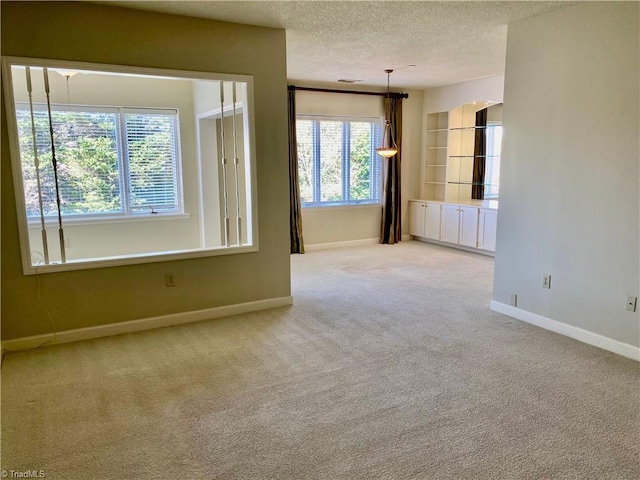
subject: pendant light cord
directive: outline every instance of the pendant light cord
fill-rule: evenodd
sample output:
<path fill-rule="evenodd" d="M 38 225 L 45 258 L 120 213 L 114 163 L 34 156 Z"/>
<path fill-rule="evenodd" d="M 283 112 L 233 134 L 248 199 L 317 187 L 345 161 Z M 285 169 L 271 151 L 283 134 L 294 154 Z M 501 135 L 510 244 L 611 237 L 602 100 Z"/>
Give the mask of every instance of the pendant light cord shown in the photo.
<path fill-rule="evenodd" d="M 394 138 L 393 131 L 391 127 L 391 122 L 389 118 L 388 119 L 385 110 L 385 124 L 389 127 L 389 131 L 391 139 L 390 147 L 397 149 L 397 145 Z M 386 69 L 385 71 L 387 74 L 387 99 L 390 100 L 390 74 L 394 71 L 391 69 Z"/>

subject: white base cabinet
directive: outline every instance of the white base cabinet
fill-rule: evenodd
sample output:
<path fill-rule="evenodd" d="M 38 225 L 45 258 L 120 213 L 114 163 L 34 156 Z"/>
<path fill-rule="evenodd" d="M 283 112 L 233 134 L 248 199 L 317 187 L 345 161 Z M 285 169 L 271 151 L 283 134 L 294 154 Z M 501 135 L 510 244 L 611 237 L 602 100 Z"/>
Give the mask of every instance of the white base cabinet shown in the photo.
<path fill-rule="evenodd" d="M 458 242 L 461 245 L 477 248 L 478 244 L 478 222 L 479 208 L 460 206 L 459 211 L 459 226 L 460 224 Z"/>
<path fill-rule="evenodd" d="M 421 202 L 409 201 L 410 215 L 410 219 L 409 234 L 413 236 L 424 236 L 425 231 L 426 213 L 425 208 L 426 202 Z"/>
<path fill-rule="evenodd" d="M 481 208 L 479 212 L 478 231 L 478 248 L 484 250 L 495 252 L 497 220 L 497 210 L 487 209 Z"/>
<path fill-rule="evenodd" d="M 438 240 L 440 239 L 441 205 L 438 203 L 426 202 L 426 219 L 424 233 L 424 237 L 427 238 Z"/>
<path fill-rule="evenodd" d="M 441 231 L 440 239 L 443 241 L 470 247 L 477 248 L 478 220 L 478 208 L 465 206 L 446 204 L 442 204 Z"/>
<path fill-rule="evenodd" d="M 410 235 L 426 238 L 440 240 L 440 226 L 441 204 L 432 202 L 424 202 L 410 201 L 410 227 L 409 231 Z"/>
<path fill-rule="evenodd" d="M 493 208 L 483 208 L 474 206 L 424 201 L 410 201 L 410 223 L 409 234 L 417 237 L 484 251 L 495 252 L 495 246 L 497 211 Z"/>
<path fill-rule="evenodd" d="M 459 206 L 457 205 L 443 204 L 442 209 L 441 221 L 440 240 L 446 242 L 457 244 L 459 235 Z"/>

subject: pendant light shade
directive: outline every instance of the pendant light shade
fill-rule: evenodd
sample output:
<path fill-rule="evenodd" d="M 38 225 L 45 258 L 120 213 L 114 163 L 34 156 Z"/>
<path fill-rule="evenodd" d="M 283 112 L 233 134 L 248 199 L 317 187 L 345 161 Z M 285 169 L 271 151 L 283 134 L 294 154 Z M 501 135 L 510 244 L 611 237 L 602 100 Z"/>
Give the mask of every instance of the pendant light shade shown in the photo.
<path fill-rule="evenodd" d="M 385 123 L 382 144 L 382 146 L 376 149 L 377 153 L 381 156 L 385 158 L 390 158 L 398 153 L 398 148 L 394 138 L 390 120 L 387 118 L 385 118 Z M 390 74 L 394 71 L 390 69 L 384 70 L 387 74 L 387 91 L 386 98 L 390 98 L 390 91 L 389 82 Z M 386 114 L 386 108 L 385 110 L 385 116 Z"/>

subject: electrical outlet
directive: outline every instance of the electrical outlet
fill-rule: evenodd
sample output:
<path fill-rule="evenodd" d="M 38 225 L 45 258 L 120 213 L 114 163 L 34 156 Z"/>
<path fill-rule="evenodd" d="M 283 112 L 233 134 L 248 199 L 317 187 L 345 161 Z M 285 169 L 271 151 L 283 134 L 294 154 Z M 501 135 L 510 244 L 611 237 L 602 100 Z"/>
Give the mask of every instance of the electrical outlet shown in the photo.
<path fill-rule="evenodd" d="M 629 311 L 634 312 L 636 311 L 637 303 L 637 297 L 628 295 L 627 297 L 626 304 L 626 310 Z"/>
<path fill-rule="evenodd" d="M 167 287 L 172 287 L 176 286 L 176 284 L 175 277 L 173 273 L 166 273 L 165 276 L 165 283 Z"/>
<path fill-rule="evenodd" d="M 551 275 L 549 274 L 544 274 L 543 277 L 542 287 L 546 289 L 550 289 L 551 287 Z"/>
<path fill-rule="evenodd" d="M 510 303 L 511 306 L 517 307 L 517 294 L 513 293 L 515 294 L 511 294 Z"/>

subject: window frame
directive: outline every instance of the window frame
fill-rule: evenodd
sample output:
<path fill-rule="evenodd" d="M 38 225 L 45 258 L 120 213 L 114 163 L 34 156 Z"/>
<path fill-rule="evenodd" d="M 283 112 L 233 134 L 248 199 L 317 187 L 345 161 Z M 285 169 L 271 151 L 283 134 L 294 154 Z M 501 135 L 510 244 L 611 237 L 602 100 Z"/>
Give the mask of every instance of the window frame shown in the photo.
<path fill-rule="evenodd" d="M 313 159 L 314 169 L 312 192 L 314 200 L 310 202 L 306 202 L 301 199 L 301 207 L 305 209 L 326 208 L 350 208 L 362 206 L 377 206 L 382 205 L 382 173 L 383 165 L 382 160 L 375 151 L 375 146 L 380 143 L 383 132 L 383 117 L 345 116 L 336 116 L 317 114 L 296 114 L 296 130 L 298 120 L 313 122 L 314 147 Z M 374 168 L 370 175 L 373 180 L 378 182 L 376 192 L 379 198 L 357 199 L 351 199 L 350 166 L 350 148 L 351 136 L 349 135 L 351 128 L 350 124 L 355 122 L 364 123 L 369 123 L 373 125 L 371 153 Z M 342 200 L 333 200 L 325 201 L 321 200 L 321 185 L 320 144 L 319 140 L 320 134 L 319 122 L 342 122 L 341 169 L 341 186 Z"/>
<path fill-rule="evenodd" d="M 121 207 L 119 211 L 113 212 L 71 213 L 64 214 L 65 222 L 76 225 L 102 223 L 112 223 L 118 221 L 133 221 L 147 217 L 160 219 L 175 218 L 190 218 L 184 210 L 181 145 L 180 140 L 180 121 L 178 108 L 115 106 L 73 104 L 69 105 L 57 103 L 51 103 L 51 111 L 64 111 L 84 113 L 110 113 L 116 116 L 115 122 L 117 139 L 116 152 L 118 159 L 118 183 L 121 199 Z M 176 205 L 174 209 L 154 208 L 148 212 L 135 209 L 131 202 L 129 161 L 127 135 L 125 120 L 127 114 L 163 113 L 166 112 L 174 117 L 173 140 L 174 146 L 172 154 L 174 159 L 176 198 Z M 57 217 L 56 213 L 44 214 L 46 226 L 57 226 Z M 40 216 L 27 215 L 27 220 L 30 227 L 40 224 Z M 16 109 L 29 111 L 29 104 L 25 102 L 15 102 Z M 47 111 L 46 104 L 34 103 L 34 111 Z"/>
<path fill-rule="evenodd" d="M 254 101 L 254 81 L 252 75 L 223 73 L 95 63 L 26 57 L 2 56 L 0 62 L 3 77 L 4 99 L 6 110 L 9 149 L 11 157 L 11 166 L 23 275 L 33 275 L 100 268 L 203 258 L 217 256 L 259 252 L 259 242 L 257 191 L 257 174 Z M 237 82 L 244 83 L 246 88 L 245 121 L 245 147 L 247 179 L 247 228 L 251 233 L 251 243 L 238 246 L 224 247 L 205 247 L 193 249 L 165 251 L 74 260 L 69 260 L 65 263 L 51 263 L 47 265 L 35 265 L 31 263 L 31 257 L 29 237 L 29 224 L 27 220 L 16 120 L 12 66 L 31 66 L 29 65 L 57 69 L 74 69 L 125 75 L 162 78 L 172 78 L 220 82 Z M 124 223 L 132 221 L 157 221 L 190 218 L 190 213 L 179 214 L 136 216 L 135 217 L 87 220 L 87 223 Z M 64 224 L 76 223 L 67 217 Z M 57 220 L 50 223 L 57 226 Z M 197 169 L 200 176 L 199 164 Z"/>
<path fill-rule="evenodd" d="M 137 107 L 120 107 L 120 122 L 119 126 L 122 137 L 121 146 L 122 151 L 123 175 L 122 181 L 125 185 L 124 192 L 127 200 L 125 206 L 126 216 L 129 217 L 184 214 L 183 186 L 180 124 L 179 108 Z M 146 114 L 144 113 L 156 114 L 156 112 L 173 112 L 174 121 L 173 130 L 173 157 L 175 173 L 176 205 L 174 209 L 154 209 L 152 205 L 152 212 L 148 213 L 140 211 L 135 212 L 135 207 L 132 203 L 130 163 L 128 156 L 129 148 L 129 144 L 127 140 L 126 117 L 127 114 Z"/>
<path fill-rule="evenodd" d="M 491 200 L 497 200 L 499 197 L 499 188 L 500 184 L 499 179 L 501 155 L 501 146 L 503 131 L 503 126 L 501 121 L 499 122 L 495 121 L 493 122 L 489 121 L 485 130 L 486 134 L 486 142 L 487 148 L 485 162 L 484 195 L 484 199 Z M 497 173 L 499 183 L 487 183 L 487 179 L 492 182 L 492 178 L 486 179 L 486 172 Z M 496 143 L 496 134 L 499 130 L 500 141 L 498 145 L 498 151 L 497 155 L 493 150 L 493 147 Z M 487 184 L 492 191 L 491 193 L 487 193 Z M 491 167 L 487 169 L 488 163 L 491 163 Z M 498 193 L 492 193 L 495 189 Z"/>

